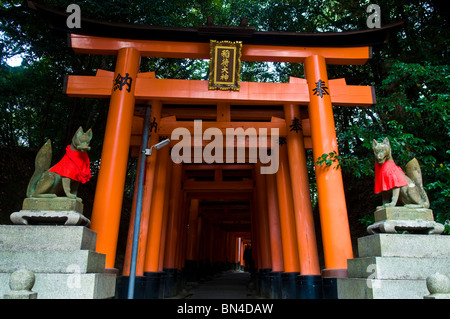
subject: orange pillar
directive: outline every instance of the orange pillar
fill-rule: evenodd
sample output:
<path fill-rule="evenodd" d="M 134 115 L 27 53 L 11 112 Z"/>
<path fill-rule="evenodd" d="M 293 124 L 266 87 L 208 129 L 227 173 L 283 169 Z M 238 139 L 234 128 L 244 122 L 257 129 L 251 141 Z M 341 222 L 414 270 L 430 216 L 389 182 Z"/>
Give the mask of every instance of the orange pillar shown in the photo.
<path fill-rule="evenodd" d="M 265 175 L 267 191 L 267 206 L 269 225 L 270 238 L 270 242 L 272 261 L 272 272 L 280 272 L 284 271 L 283 252 L 280 223 L 279 211 L 276 185 L 275 174 L 269 174 Z"/>
<path fill-rule="evenodd" d="M 147 246 L 145 255 L 144 272 L 157 272 L 159 268 L 160 247 L 162 230 L 166 186 L 167 180 L 167 162 L 169 159 L 169 148 L 165 147 L 157 151 L 158 155 L 156 169 L 156 180 L 153 189 L 150 218 L 149 217 L 148 229 Z"/>
<path fill-rule="evenodd" d="M 240 237 L 237 235 L 235 235 L 234 238 L 235 238 L 234 257 L 234 266 L 237 267 L 240 262 Z"/>
<path fill-rule="evenodd" d="M 167 237 L 165 259 L 164 264 L 164 268 L 171 269 L 176 269 L 176 253 L 177 241 L 180 240 L 179 235 L 180 231 L 179 222 L 181 215 L 179 209 L 181 189 L 182 164 L 172 163 L 172 172 L 169 209 L 167 229 Z"/>
<path fill-rule="evenodd" d="M 122 48 L 118 53 L 114 77 L 118 82 L 113 85 L 103 145 L 100 168 L 91 219 L 91 229 L 97 233 L 97 239 L 96 252 L 106 254 L 105 268 L 114 268 L 116 253 L 122 203 L 129 149 L 132 123 L 135 103 L 134 90 L 140 62 L 140 52 L 133 48 Z"/>
<path fill-rule="evenodd" d="M 336 168 L 336 163 L 331 167 L 315 165 L 315 167 L 322 234 L 326 270 L 322 275 L 326 277 L 335 277 L 346 276 L 347 260 L 353 257 L 342 176 L 340 168 Z M 333 113 L 329 89 L 325 58 L 316 54 L 305 59 L 305 73 L 309 88 L 310 100 L 308 107 L 311 124 L 311 133 L 313 146 L 314 162 L 323 154 L 327 154 L 338 151 Z"/>
<path fill-rule="evenodd" d="M 244 242 L 245 241 L 241 240 L 240 253 L 240 266 L 244 268 L 246 266 L 244 260 L 244 250 L 245 250 L 244 246 Z"/>
<path fill-rule="evenodd" d="M 180 221 L 180 239 L 177 246 L 178 256 L 178 268 L 182 270 L 185 266 L 185 264 L 187 253 L 187 245 L 188 227 L 190 211 L 190 200 L 186 192 L 182 191 L 182 196 L 181 209 L 182 217 Z"/>
<path fill-rule="evenodd" d="M 169 207 L 171 183 L 170 182 L 172 179 L 172 161 L 166 161 L 166 168 L 167 171 L 166 176 L 166 185 L 164 193 L 163 219 L 162 226 L 161 236 L 160 251 L 158 271 L 162 272 L 164 265 L 164 259 L 166 248 L 167 227 L 168 221 L 168 217 Z"/>
<path fill-rule="evenodd" d="M 259 238 L 260 238 L 259 233 L 259 220 L 258 213 L 257 196 L 257 192 L 255 187 L 252 194 L 251 213 L 251 235 L 252 251 L 252 255 L 255 269 L 259 271 L 261 263 L 261 258 Z"/>
<path fill-rule="evenodd" d="M 279 168 L 276 174 L 277 189 L 280 219 L 282 242 L 283 246 L 284 268 L 284 272 L 300 272 L 299 256 L 296 230 L 295 225 L 295 220 L 293 208 L 291 185 L 286 146 L 280 146 L 279 153 Z"/>
<path fill-rule="evenodd" d="M 267 207 L 266 185 L 264 175 L 261 175 L 259 170 L 261 165 L 256 165 L 255 179 L 256 183 L 257 199 L 257 209 L 258 209 L 256 218 L 258 218 L 259 248 L 259 252 L 261 256 L 261 262 L 258 269 L 272 269 L 272 262 L 270 244 L 269 224 L 268 220 Z"/>
<path fill-rule="evenodd" d="M 302 131 L 289 130 L 287 138 L 287 142 L 290 176 L 295 220 L 299 253 L 301 275 L 320 275 L 320 270 L 312 209 L 309 186 L 309 180 L 307 170 L 303 135 Z M 301 121 L 299 105 L 288 104 L 283 106 L 287 126 L 293 125 L 292 121 L 296 118 Z"/>
<path fill-rule="evenodd" d="M 197 233 L 198 223 L 199 199 L 192 199 L 190 204 L 189 215 L 188 236 L 187 245 L 186 260 L 196 260 L 197 255 L 196 252 Z"/>
<path fill-rule="evenodd" d="M 205 239 L 205 220 L 203 216 L 199 216 L 198 222 L 197 237 L 197 241 L 198 253 L 197 257 L 199 268 L 199 270 L 201 270 L 203 266 L 204 257 Z"/>
<path fill-rule="evenodd" d="M 146 164 L 143 195 L 142 201 L 141 220 L 136 268 L 136 276 L 143 276 L 145 255 L 146 250 L 149 221 L 153 192 L 153 186 L 155 182 L 156 168 L 157 157 L 159 152 L 155 150 L 151 156 L 146 157 Z M 135 211 L 133 208 L 130 218 L 130 221 L 127 240 L 127 244 L 125 254 L 124 268 L 123 272 L 125 276 L 128 276 L 130 272 L 130 266 L 132 245 L 134 229 Z M 161 101 L 151 101 L 151 120 L 155 119 L 158 124 L 161 115 L 162 103 Z M 157 133 L 151 130 L 148 145 L 151 146 L 158 143 L 159 137 Z"/>

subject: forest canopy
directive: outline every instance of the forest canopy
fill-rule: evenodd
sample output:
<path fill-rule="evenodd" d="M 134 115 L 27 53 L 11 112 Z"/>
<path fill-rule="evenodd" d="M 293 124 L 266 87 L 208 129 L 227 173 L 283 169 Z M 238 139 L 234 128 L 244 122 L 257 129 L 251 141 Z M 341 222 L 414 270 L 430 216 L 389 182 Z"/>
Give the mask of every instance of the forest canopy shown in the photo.
<path fill-rule="evenodd" d="M 370 223 L 372 211 L 381 199 L 373 194 L 374 161 L 371 149 L 373 139 L 381 141 L 387 136 L 391 141 L 395 161 L 402 167 L 415 156 L 420 162 L 425 186 L 437 221 L 444 223 L 450 219 L 450 68 L 449 61 L 450 39 L 449 11 L 445 0 L 434 1 L 428 0 L 393 1 L 377 0 L 381 13 L 381 26 L 404 20 L 404 26 L 392 34 L 387 44 L 373 49 L 373 57 L 367 64 L 360 66 L 328 66 L 329 79 L 345 78 L 348 84 L 375 86 L 377 103 L 374 107 L 334 108 L 340 155 L 324 154 L 324 165 L 329 160 L 338 160 L 342 166 L 350 219 L 352 224 Z M 69 74 L 94 74 L 97 69 L 114 70 L 114 57 L 76 54 L 68 48 L 66 39 L 51 32 L 46 23 L 36 12 L 29 9 L 25 0 L 0 1 L 0 147 L 3 153 L 18 154 L 26 148 L 35 152 L 48 139 L 52 140 L 55 157 L 60 156 L 78 127 L 92 128 L 94 135 L 91 156 L 93 176 L 96 175 L 108 108 L 108 100 L 69 98 L 63 94 L 64 77 Z M 323 32 L 340 32 L 367 29 L 367 8 L 371 1 L 353 0 L 295 0 L 291 1 L 283 0 L 182 0 L 75 1 L 50 0 L 37 2 L 64 12 L 71 2 L 80 5 L 82 17 L 120 23 L 194 28 L 205 24 L 208 17 L 213 16 L 216 25 L 239 25 L 241 17 L 248 17 L 248 25 L 260 31 Z M 197 79 L 207 80 L 209 63 L 201 60 L 146 58 L 141 61 L 141 72 L 155 71 L 158 78 Z M 285 63 L 268 63 L 246 62 L 242 66 L 241 81 L 287 82 L 290 76 L 304 77 L 302 65 Z M 13 212 L 5 210 L 21 204 L 20 193 L 16 204 L 6 203 L 14 200 L 2 189 L 0 196 L 2 209 L 0 215 Z M 0 184 L 5 190 L 20 177 L 7 177 L 10 172 L 3 170 Z M 313 166 L 310 162 L 311 187 L 314 192 Z M 30 177 L 22 176 L 25 185 Z"/>

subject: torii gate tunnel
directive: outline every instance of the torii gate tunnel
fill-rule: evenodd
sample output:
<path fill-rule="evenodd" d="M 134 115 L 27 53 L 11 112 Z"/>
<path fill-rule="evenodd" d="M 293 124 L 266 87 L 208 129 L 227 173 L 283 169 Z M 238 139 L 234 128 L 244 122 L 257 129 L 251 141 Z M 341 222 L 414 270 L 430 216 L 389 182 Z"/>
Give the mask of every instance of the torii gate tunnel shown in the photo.
<path fill-rule="evenodd" d="M 90 229 L 97 232 L 97 251 L 106 255 L 106 268 L 116 269 L 116 254 L 128 155 L 139 156 L 144 119 L 137 105 L 151 105 L 149 146 L 154 145 L 163 136 L 170 136 L 175 129 L 184 128 L 193 136 L 214 127 L 225 133 L 227 128 L 278 130 L 282 143 L 277 144 L 279 159 L 278 170 L 273 174 L 261 174 L 262 162 L 249 158 L 243 163 L 209 164 L 196 158 L 190 163 L 176 163 L 171 160 L 169 147 L 164 148 L 145 158 L 146 166 L 136 270 L 137 278 L 147 278 L 148 285 L 163 273 L 167 275 L 164 295 L 160 291 L 147 293 L 146 297 L 171 296 L 176 293 L 177 273 L 193 278 L 201 271 L 208 271 L 226 265 L 249 265 L 248 259 L 244 259 L 244 249 L 251 246 L 251 254 L 261 291 L 264 296 L 264 278 L 270 274 L 280 279 L 281 289 L 270 297 L 296 298 L 309 297 L 301 291 L 313 291 L 312 297 L 320 297 L 322 293 L 314 290 L 318 283 L 347 275 L 347 262 L 353 255 L 341 170 L 335 163 L 332 167 L 316 165 L 315 170 L 324 262 L 324 267 L 319 264 L 318 247 L 311 202 L 305 150 L 312 149 L 315 163 L 320 155 L 338 151 L 332 106 L 365 107 L 375 104 L 374 87 L 347 85 L 344 79 L 328 79 L 327 64 L 362 65 L 370 59 L 372 46 L 384 43 L 388 34 L 398 23 L 380 28 L 355 32 L 312 34 L 277 32 L 255 32 L 252 28 L 208 26 L 191 29 L 164 28 L 122 25 L 83 19 L 81 29 L 66 29 L 64 15 L 33 3 L 33 7 L 51 20 L 54 28 L 69 33 L 70 47 L 79 54 L 117 55 L 115 72 L 98 70 L 96 76 L 67 76 L 65 93 L 72 97 L 108 98 L 110 102 Z M 289 83 L 267 83 L 241 82 L 239 91 L 208 90 L 208 81 L 192 80 L 158 79 L 153 72 L 139 73 L 141 57 L 210 59 L 210 39 L 218 40 L 243 41 L 241 61 L 259 61 L 300 63 L 304 65 L 305 79 L 291 77 Z M 132 214 L 130 222 L 122 276 L 129 277 L 134 218 Z M 242 132 L 231 147 L 249 152 L 256 147 L 247 136 L 239 142 Z M 171 141 L 172 148 L 177 142 L 195 146 L 195 136 L 192 141 Z M 202 150 L 209 144 L 202 140 L 197 146 Z M 300 282 L 300 295 L 295 293 L 296 280 Z M 201 127 L 196 126 L 193 120 L 204 120 Z M 136 205 L 135 194 L 132 211 Z"/>

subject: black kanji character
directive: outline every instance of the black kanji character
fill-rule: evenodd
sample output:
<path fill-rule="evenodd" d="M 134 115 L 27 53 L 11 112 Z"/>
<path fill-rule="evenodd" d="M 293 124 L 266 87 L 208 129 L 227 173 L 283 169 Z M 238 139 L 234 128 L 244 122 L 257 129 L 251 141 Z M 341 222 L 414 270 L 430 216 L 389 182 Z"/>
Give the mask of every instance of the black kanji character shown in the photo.
<path fill-rule="evenodd" d="M 288 127 L 290 127 L 290 131 L 295 131 L 297 133 L 300 131 L 302 131 L 302 126 L 301 121 L 297 118 L 295 117 L 292 121 L 293 124 Z"/>
<path fill-rule="evenodd" d="M 155 133 L 157 132 L 157 128 L 158 124 L 157 125 L 156 119 L 157 118 L 153 117 L 153 122 L 150 123 L 150 131 L 151 133 L 154 127 L 155 129 Z"/>
<path fill-rule="evenodd" d="M 329 87 L 324 86 L 325 84 L 325 82 L 319 79 L 319 81 L 315 83 L 317 88 L 313 89 L 313 95 L 317 95 L 323 98 L 323 95 L 329 95 L 328 88 Z"/>
<path fill-rule="evenodd" d="M 287 144 L 287 141 L 286 137 L 279 137 L 278 140 L 278 144 L 281 146 Z"/>
<path fill-rule="evenodd" d="M 129 92 L 131 91 L 132 78 L 130 77 L 128 73 L 127 72 L 124 78 L 120 73 L 119 73 L 114 81 L 114 86 L 113 90 L 115 91 L 118 89 L 121 91 L 124 86 L 127 86 L 126 90 Z"/>

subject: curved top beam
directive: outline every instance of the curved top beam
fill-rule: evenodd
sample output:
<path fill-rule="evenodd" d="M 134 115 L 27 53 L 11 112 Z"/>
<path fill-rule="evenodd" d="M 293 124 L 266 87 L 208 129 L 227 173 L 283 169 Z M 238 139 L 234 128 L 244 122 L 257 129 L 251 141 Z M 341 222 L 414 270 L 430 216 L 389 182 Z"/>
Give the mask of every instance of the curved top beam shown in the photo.
<path fill-rule="evenodd" d="M 27 5 L 44 17 L 52 30 L 64 33 L 74 33 L 91 36 L 120 38 L 137 40 L 174 41 L 208 43 L 211 38 L 218 40 L 226 39 L 232 41 L 240 40 L 245 44 L 279 46 L 316 47 L 356 47 L 380 45 L 386 42 L 391 31 L 403 25 L 403 21 L 391 24 L 378 28 L 357 31 L 343 32 L 310 33 L 290 32 L 271 32 L 255 31 L 250 27 L 201 26 L 196 29 L 192 28 L 181 28 L 154 26 L 134 25 L 107 22 L 81 17 L 81 28 L 69 29 L 66 23 L 69 14 L 52 9 L 29 0 Z"/>

